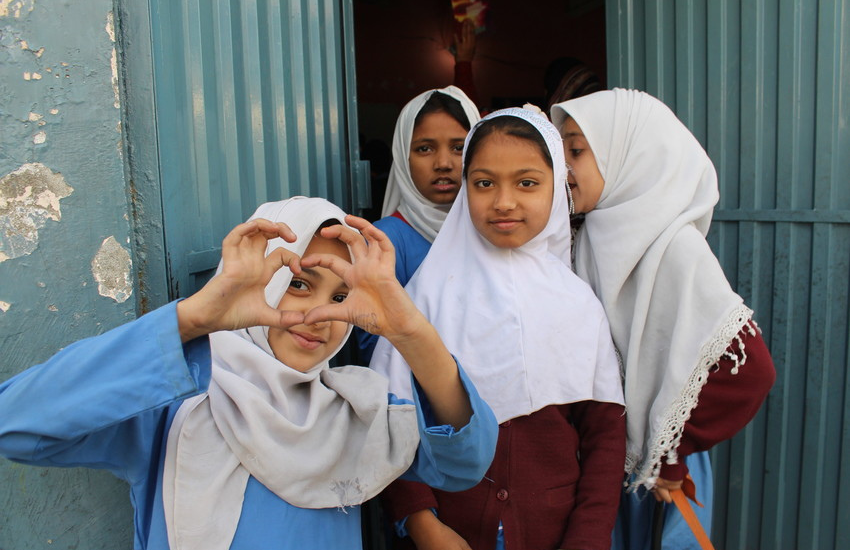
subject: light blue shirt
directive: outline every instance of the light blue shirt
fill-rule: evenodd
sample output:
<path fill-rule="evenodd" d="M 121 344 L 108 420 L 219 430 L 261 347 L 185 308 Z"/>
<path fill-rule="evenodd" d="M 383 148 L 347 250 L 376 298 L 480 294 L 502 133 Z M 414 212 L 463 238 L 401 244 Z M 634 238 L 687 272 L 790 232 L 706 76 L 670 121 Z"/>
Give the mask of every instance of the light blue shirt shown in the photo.
<path fill-rule="evenodd" d="M 177 326 L 176 301 L 132 322 L 101 335 L 71 344 L 46 362 L 25 371 L 0 385 L 0 454 L 21 463 L 45 466 L 81 466 L 108 470 L 130 484 L 130 496 L 134 506 L 135 549 L 168 549 L 161 490 L 161 480 L 168 430 L 181 401 L 207 390 L 211 369 L 209 338 L 202 337 L 181 345 Z M 247 486 L 241 516 L 231 549 L 297 549 L 314 548 L 352 550 L 361 548 L 360 508 L 302 509 L 286 503 L 251 476 Z M 445 490 L 462 490 L 477 484 L 488 468 L 495 449 L 498 428 L 494 416 L 460 368 L 461 379 L 470 398 L 474 414 L 468 425 L 457 431 L 450 426 L 435 425 L 428 403 L 418 386 L 415 393 L 421 442 L 414 462 L 403 478 L 420 481 Z M 391 395 L 390 402 L 401 402 Z"/>

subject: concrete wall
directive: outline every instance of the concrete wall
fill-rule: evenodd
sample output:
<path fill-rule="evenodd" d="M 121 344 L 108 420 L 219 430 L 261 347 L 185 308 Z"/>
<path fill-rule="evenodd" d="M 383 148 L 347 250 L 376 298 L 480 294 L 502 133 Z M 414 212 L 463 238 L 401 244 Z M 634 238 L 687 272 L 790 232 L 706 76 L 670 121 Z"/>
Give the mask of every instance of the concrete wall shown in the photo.
<path fill-rule="evenodd" d="M 0 0 L 0 354 L 0 380 L 6 379 L 29 366 L 42 361 L 70 342 L 105 331 L 135 317 L 136 299 L 130 240 L 132 234 L 124 173 L 121 114 L 112 1 Z M 22 466 L 0 459 L 0 546 L 1 550 L 132 548 L 132 514 L 125 485 L 106 473 L 77 469 L 43 469 Z"/>

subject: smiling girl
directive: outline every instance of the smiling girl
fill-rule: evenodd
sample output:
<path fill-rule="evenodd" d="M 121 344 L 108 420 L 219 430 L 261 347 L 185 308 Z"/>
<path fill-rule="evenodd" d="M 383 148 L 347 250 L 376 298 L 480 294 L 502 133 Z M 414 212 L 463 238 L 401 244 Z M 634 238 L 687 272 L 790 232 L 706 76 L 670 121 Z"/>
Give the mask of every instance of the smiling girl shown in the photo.
<path fill-rule="evenodd" d="M 462 189 L 428 255 L 407 289 L 416 304 L 451 345 L 501 424 L 496 456 L 483 481 L 468 492 L 450 493 L 411 483 L 395 483 L 384 492 L 390 514 L 420 550 L 453 548 L 494 549 L 609 549 L 623 473 L 625 424 L 618 362 L 602 307 L 589 288 L 569 268 L 570 237 L 565 186 L 565 167 L 560 136 L 544 116 L 525 109 L 508 109 L 492 113 L 472 129 L 465 146 Z M 408 364 L 382 339 L 369 366 L 390 376 L 391 385 L 401 396 L 410 394 Z"/>
<path fill-rule="evenodd" d="M 219 273 L 195 295 L 163 307 L 108 333 L 70 345 L 45 363 L 31 368 L 0 385 L 0 454 L 18 462 L 46 466 L 83 466 L 105 469 L 128 482 L 135 511 L 135 549 L 212 550 L 325 548 L 343 550 L 361 549 L 360 505 L 400 475 L 451 490 L 465 489 L 480 480 L 493 454 L 497 428 L 491 412 L 422 314 L 415 307 L 394 277 L 394 250 L 385 235 L 364 220 L 349 216 L 323 199 L 299 198 L 262 205 L 250 221 L 235 228 L 224 241 Z M 329 368 L 328 360 L 340 349 L 351 330 L 352 322 L 390 339 L 412 366 L 417 388 L 406 401 L 389 394 L 387 380 L 369 369 L 355 366 Z"/>

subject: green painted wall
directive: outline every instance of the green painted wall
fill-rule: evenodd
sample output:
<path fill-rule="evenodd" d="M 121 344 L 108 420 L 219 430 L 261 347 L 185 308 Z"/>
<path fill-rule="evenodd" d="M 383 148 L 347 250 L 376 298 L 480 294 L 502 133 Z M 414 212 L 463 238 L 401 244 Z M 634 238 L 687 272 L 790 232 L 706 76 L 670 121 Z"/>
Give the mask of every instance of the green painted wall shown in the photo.
<path fill-rule="evenodd" d="M 0 351 L 0 381 L 44 359 L 72 341 L 102 332 L 135 317 L 137 304 L 131 255 L 131 226 L 124 172 L 122 132 L 111 0 L 62 1 L 58 0 L 0 0 Z M 0 550 L 132 548 L 131 509 L 125 485 L 106 473 L 83 470 L 31 468 L 0 459 Z"/>

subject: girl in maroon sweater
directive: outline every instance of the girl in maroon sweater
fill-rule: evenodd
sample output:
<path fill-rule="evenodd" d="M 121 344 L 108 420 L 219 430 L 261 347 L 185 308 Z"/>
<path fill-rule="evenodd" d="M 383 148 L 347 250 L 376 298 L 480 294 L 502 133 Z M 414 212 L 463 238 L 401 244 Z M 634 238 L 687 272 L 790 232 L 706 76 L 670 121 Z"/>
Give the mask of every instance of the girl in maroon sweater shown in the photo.
<path fill-rule="evenodd" d="M 625 427 L 620 370 L 605 315 L 593 291 L 570 270 L 570 237 L 563 151 L 559 133 L 541 113 L 523 109 L 508 109 L 492 113 L 472 129 L 465 144 L 462 188 L 426 258 L 406 288 L 458 357 L 501 423 L 496 455 L 483 481 L 471 490 L 452 494 L 409 483 L 394 484 L 384 494 L 390 519 L 401 522 L 419 550 L 455 548 L 529 550 L 581 549 L 608 550 L 623 477 Z M 385 341 L 379 341 L 370 366 L 390 377 L 390 390 L 402 396 L 410 393 L 410 370 Z"/>
<path fill-rule="evenodd" d="M 624 362 L 628 436 L 626 469 L 631 476 L 629 491 L 624 494 L 614 547 L 635 550 L 649 548 L 651 513 L 655 499 L 670 502 L 670 491 L 680 488 L 689 468 L 705 508 L 698 511 L 706 531 L 710 531 L 711 475 L 707 453 L 701 452 L 737 433 L 756 413 L 776 378 L 772 361 L 750 310 L 732 289 L 705 238 L 719 194 L 716 173 L 710 159 L 694 136 L 661 101 L 641 91 L 618 89 L 596 93 L 553 106 L 552 121 L 560 128 L 570 172 L 567 180 L 574 212 L 587 214 L 575 242 L 577 273 L 592 286 L 606 310 L 613 336 Z M 663 548 L 700 548 L 679 514 L 668 506 Z M 656 499 L 643 498 L 645 490 L 652 490 Z"/>

